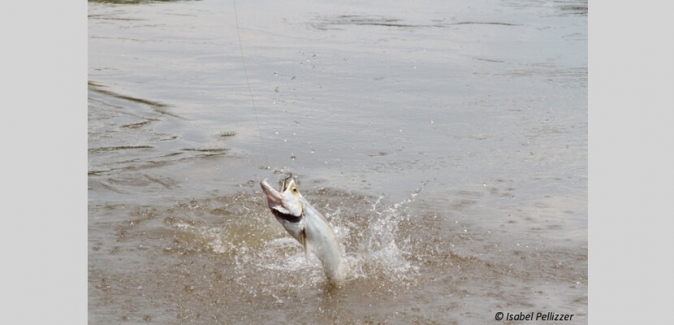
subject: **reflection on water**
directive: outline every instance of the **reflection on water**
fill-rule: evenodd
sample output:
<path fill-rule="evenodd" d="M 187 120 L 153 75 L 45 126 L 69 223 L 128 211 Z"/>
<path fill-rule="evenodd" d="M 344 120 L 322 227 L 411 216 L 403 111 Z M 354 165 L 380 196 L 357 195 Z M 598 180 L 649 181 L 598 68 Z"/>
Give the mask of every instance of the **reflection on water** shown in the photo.
<path fill-rule="evenodd" d="M 89 322 L 93 324 L 126 323 L 192 323 L 473 324 L 493 321 L 495 312 L 552 312 L 573 314 L 578 324 L 587 322 L 587 2 L 564 1 L 444 2 L 351 5 L 332 3 L 237 3 L 238 27 L 231 1 L 166 1 L 155 5 L 126 6 L 150 1 L 89 1 L 89 152 Z M 270 214 L 258 183 L 262 178 L 279 179 L 292 171 L 307 199 L 329 219 L 356 277 L 339 288 L 328 286 L 319 260 L 303 251 Z M 257 108 L 253 110 L 240 53 L 244 52 L 248 78 Z"/>

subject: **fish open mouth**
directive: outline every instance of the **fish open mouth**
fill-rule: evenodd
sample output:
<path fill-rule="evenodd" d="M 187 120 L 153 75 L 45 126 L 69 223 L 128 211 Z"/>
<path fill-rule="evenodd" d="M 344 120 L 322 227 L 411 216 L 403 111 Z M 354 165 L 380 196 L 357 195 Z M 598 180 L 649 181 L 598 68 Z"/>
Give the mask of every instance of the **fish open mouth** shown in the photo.
<path fill-rule="evenodd" d="M 301 215 L 299 216 L 283 213 L 271 207 L 271 211 L 275 217 L 285 220 L 289 222 L 293 222 L 293 223 L 302 221 L 301 220 Z"/>
<path fill-rule="evenodd" d="M 284 199 L 283 194 L 275 189 L 267 183 L 266 179 L 261 182 L 261 186 L 267 198 L 269 208 L 275 217 L 284 220 L 288 222 L 295 223 L 300 222 L 302 218 L 302 214 L 297 215 L 291 214 L 289 210 L 285 207 L 283 203 Z M 282 192 L 287 189 L 288 183 L 287 178 L 284 182 L 282 189 Z"/>

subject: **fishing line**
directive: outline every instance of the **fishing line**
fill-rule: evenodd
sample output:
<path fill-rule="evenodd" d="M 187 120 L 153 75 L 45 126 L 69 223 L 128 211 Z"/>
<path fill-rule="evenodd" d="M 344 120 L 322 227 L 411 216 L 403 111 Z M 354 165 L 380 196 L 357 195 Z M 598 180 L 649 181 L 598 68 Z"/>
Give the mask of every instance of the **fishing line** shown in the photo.
<path fill-rule="evenodd" d="M 261 132 L 257 111 L 248 76 L 244 54 L 243 53 L 241 36 L 240 35 L 238 17 L 237 9 L 235 0 L 233 0 L 235 15 L 235 20 L 240 54 L 243 66 L 244 74 L 251 101 L 253 107 L 256 124 L 258 129 L 258 133 L 260 140 L 260 144 L 262 145 L 264 141 Z M 268 165 L 269 161 L 266 150 L 261 150 L 264 152 L 265 160 L 265 165 Z M 264 168 L 269 169 L 269 166 L 264 166 Z"/>

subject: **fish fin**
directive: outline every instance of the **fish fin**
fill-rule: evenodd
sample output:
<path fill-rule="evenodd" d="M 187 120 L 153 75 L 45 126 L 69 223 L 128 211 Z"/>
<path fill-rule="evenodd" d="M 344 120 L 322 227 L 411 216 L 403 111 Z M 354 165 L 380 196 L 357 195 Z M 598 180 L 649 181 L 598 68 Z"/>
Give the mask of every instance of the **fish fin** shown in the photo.
<path fill-rule="evenodd" d="M 309 260 L 308 255 L 308 250 L 306 234 L 305 229 L 302 229 L 301 234 L 300 232 L 301 243 L 303 247 L 305 255 L 305 257 L 307 261 Z"/>

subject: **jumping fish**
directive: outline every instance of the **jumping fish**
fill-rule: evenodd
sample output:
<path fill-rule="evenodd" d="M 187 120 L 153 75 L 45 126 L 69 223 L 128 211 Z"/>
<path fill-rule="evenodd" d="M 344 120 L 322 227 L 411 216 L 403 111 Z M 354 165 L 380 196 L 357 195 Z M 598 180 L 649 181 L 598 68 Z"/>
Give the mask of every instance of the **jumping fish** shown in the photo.
<path fill-rule="evenodd" d="M 309 250 L 315 254 L 322 263 L 327 278 L 331 283 L 340 284 L 351 275 L 351 270 L 344 257 L 331 227 L 327 220 L 300 194 L 292 176 L 284 179 L 280 192 L 275 189 L 267 183 L 267 179 L 263 180 L 260 184 L 267 198 L 268 206 L 275 217 L 283 226 L 289 234 L 293 237 L 302 245 L 307 256 Z"/>

